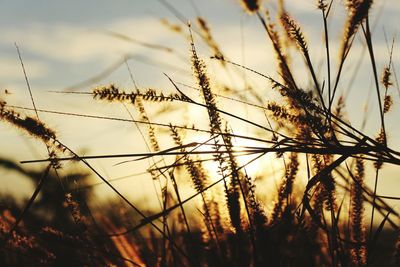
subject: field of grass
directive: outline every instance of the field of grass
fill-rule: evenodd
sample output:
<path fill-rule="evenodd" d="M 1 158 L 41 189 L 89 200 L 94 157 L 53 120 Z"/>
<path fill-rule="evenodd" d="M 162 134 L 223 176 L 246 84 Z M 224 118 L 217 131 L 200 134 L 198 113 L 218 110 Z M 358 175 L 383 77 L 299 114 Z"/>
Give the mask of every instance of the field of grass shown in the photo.
<path fill-rule="evenodd" d="M 64 90 L 51 90 L 52 100 L 41 99 L 31 84 L 22 46 L 15 44 L 16 56 L 20 63 L 29 104 L 24 106 L 13 103 L 12 88 L 3 89 L 0 98 L 0 124 L 7 128 L 7 135 L 17 135 L 37 153 L 35 158 L 11 150 L 22 145 L 5 141 L 0 156 L 0 168 L 8 184 L 23 178 L 33 186 L 27 198 L 3 190 L 0 194 L 0 266 L 400 266 L 399 201 L 400 140 L 397 136 L 400 93 L 398 78 L 397 36 L 385 36 L 384 46 L 377 44 L 375 22 L 385 23 L 385 13 L 375 12 L 376 4 L 373 0 L 315 1 L 311 12 L 318 17 L 319 37 L 307 32 L 310 25 L 300 23 L 289 1 L 235 1 L 244 17 L 257 27 L 265 43 L 261 51 L 252 51 L 260 61 L 268 58 L 263 69 L 254 68 L 244 60 L 246 38 L 242 37 L 242 50 L 230 55 L 217 40 L 224 40 L 224 32 L 214 31 L 206 17 L 199 16 L 189 21 L 171 1 L 160 0 L 161 6 L 175 16 L 177 23 L 162 19 L 164 30 L 182 39 L 187 48 L 184 52 L 165 45 L 140 41 L 123 33 L 104 31 L 112 40 L 135 43 L 150 53 L 163 52 L 186 62 L 171 68 L 167 59 L 161 57 L 159 68 L 165 82 L 163 86 L 142 86 L 128 55 L 99 74 Z M 128 84 L 104 82 L 117 68 L 124 68 Z M 182 80 L 178 74 L 181 68 L 192 75 Z M 50 108 L 42 108 L 44 102 Z"/>

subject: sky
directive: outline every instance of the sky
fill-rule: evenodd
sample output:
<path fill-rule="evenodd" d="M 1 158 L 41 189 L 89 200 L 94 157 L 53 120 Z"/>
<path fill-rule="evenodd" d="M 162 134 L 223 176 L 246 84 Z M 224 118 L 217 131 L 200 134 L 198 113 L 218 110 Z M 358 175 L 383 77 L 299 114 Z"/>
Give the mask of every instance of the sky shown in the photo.
<path fill-rule="evenodd" d="M 15 45 L 19 48 L 38 108 L 52 110 L 112 116 L 129 117 L 121 106 L 96 104 L 90 97 L 53 93 L 49 91 L 88 91 L 97 85 L 112 83 L 131 90 L 133 86 L 126 64 L 122 64 L 102 79 L 92 84 L 81 83 L 100 74 L 123 59 L 129 57 L 128 64 L 139 87 L 163 88 L 168 91 L 174 90 L 164 73 L 180 82 L 194 85 L 190 63 L 189 43 L 185 37 L 171 31 L 161 23 L 161 19 L 167 19 L 170 23 L 179 25 L 187 32 L 186 21 L 194 21 L 197 16 L 205 18 L 209 24 L 214 37 L 227 57 L 261 72 L 277 77 L 272 53 L 264 31 L 256 18 L 245 13 L 236 0 L 218 0 L 192 1 L 182 0 L 166 1 L 176 9 L 178 15 L 157 0 L 120 0 L 112 1 L 100 0 L 72 1 L 50 0 L 0 0 L 0 96 L 13 105 L 32 107 Z M 43 119 L 60 134 L 62 140 L 75 150 L 83 153 L 127 153 L 146 150 L 135 126 L 115 122 L 101 123 L 97 121 L 43 114 Z M 399 65 L 400 1 L 396 0 L 377 1 L 371 14 L 378 68 L 383 69 L 388 60 L 387 44 L 384 37 L 385 32 L 390 42 L 395 37 L 393 60 L 399 78 Z M 311 55 L 321 74 L 325 66 L 320 64 L 325 52 L 322 40 L 321 16 L 312 0 L 286 1 L 286 8 L 301 24 L 309 43 Z M 365 115 L 364 107 L 369 100 L 370 106 L 375 106 L 369 61 L 365 58 L 357 70 L 346 65 L 344 71 L 350 73 L 357 71 L 356 88 L 349 93 L 347 103 L 350 120 L 359 128 Z M 0 156 L 18 160 L 45 157 L 46 151 L 40 144 L 5 125 L 0 125 Z M 209 58 L 213 54 L 195 33 L 195 44 L 205 61 L 212 76 L 239 88 L 244 86 L 241 71 L 233 70 L 235 77 L 218 72 L 218 64 Z M 342 1 L 335 1 L 330 25 L 333 52 L 338 51 L 345 13 Z M 388 115 L 389 140 L 394 148 L 400 147 L 400 140 L 396 135 L 400 127 L 398 122 L 400 93 L 392 88 L 395 111 Z M 118 177 L 140 167 L 133 165 L 114 167 L 115 161 L 99 162 L 92 163 L 110 177 Z M 380 193 L 398 196 L 398 169 L 389 168 Z M 372 108 L 368 114 L 367 132 L 373 137 L 377 131 L 377 111 Z M 272 97 L 264 80 L 249 74 L 244 74 L 262 89 L 261 93 L 265 100 Z M 5 181 L 3 190 L 22 186 L 27 194 L 31 190 L 23 181 Z M 196 110 L 191 109 L 179 114 L 201 124 L 200 116 Z M 347 61 L 358 60 L 362 45 L 359 37 L 354 44 L 356 48 Z M 167 52 L 141 45 L 137 42 L 171 48 L 173 52 Z M 261 1 L 273 14 L 277 8 L 275 1 Z M 305 70 L 299 67 L 296 71 L 298 77 L 307 76 Z M 115 38 L 110 32 L 122 34 L 132 39 Z M 160 109 L 150 107 L 150 113 L 155 115 Z M 237 110 L 242 114 L 249 114 L 250 110 Z M 157 119 L 164 121 L 170 118 L 162 115 Z M 344 78 L 342 89 L 350 82 Z M 127 185 L 120 182 L 121 189 Z"/>
<path fill-rule="evenodd" d="M 104 34 L 107 30 L 123 34 L 140 41 L 155 44 L 161 43 L 173 48 L 187 59 L 189 55 L 186 41 L 170 32 L 160 22 L 160 18 L 166 18 L 173 23 L 181 22 L 157 0 L 145 1 L 134 0 L 116 1 L 91 0 L 87 1 L 17 1 L 1 0 L 0 25 L 2 36 L 0 43 L 0 69 L 1 87 L 12 89 L 24 82 L 21 78 L 21 71 L 14 43 L 18 43 L 29 73 L 30 80 L 37 90 L 62 89 L 84 80 L 100 72 L 128 53 L 137 59 L 133 61 L 135 72 L 143 84 L 160 85 L 154 82 L 156 74 L 158 80 L 162 80 L 158 74 L 166 70 L 142 63 L 152 58 L 153 65 L 161 65 L 159 58 L 169 56 Z M 237 59 L 241 48 L 241 35 L 245 36 L 246 61 L 257 67 L 264 65 L 270 55 L 258 54 L 250 51 L 262 51 L 266 44 L 262 30 L 255 19 L 246 15 L 235 0 L 222 0 L 190 1 L 180 0 L 171 2 L 186 20 L 193 20 L 198 15 L 206 18 L 213 30 L 216 40 L 220 42 L 223 50 Z M 295 14 L 297 19 L 306 26 L 305 31 L 310 39 L 316 39 L 314 45 L 322 40 L 313 37 L 321 30 L 319 26 L 320 15 L 314 6 L 314 1 L 303 0 L 301 1 L 288 1 L 287 8 Z M 379 3 L 372 14 L 384 12 L 385 29 L 389 39 L 398 33 L 398 22 L 399 2 L 395 0 L 386 0 L 382 11 Z M 343 7 L 338 6 L 331 26 L 335 30 L 342 26 L 340 19 L 344 13 Z M 382 34 L 383 26 L 378 24 L 377 28 L 379 43 L 377 49 L 386 52 Z M 272 10 L 275 8 L 274 1 L 265 1 Z M 187 68 L 183 65 L 176 72 Z M 332 38 L 338 39 L 340 32 Z M 162 63 L 173 62 L 166 59 Z M 187 64 L 190 62 L 180 62 L 178 64 Z"/>

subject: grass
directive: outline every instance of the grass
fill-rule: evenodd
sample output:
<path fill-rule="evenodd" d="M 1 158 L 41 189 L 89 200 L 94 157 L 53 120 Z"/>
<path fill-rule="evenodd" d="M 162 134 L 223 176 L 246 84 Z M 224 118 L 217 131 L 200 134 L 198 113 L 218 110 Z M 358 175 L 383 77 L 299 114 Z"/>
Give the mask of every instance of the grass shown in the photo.
<path fill-rule="evenodd" d="M 398 233 L 399 212 L 387 200 L 400 200 L 397 196 L 378 196 L 378 187 L 384 168 L 399 168 L 400 154 L 388 139 L 387 115 L 394 110 L 394 88 L 399 89 L 393 62 L 394 38 L 389 50 L 387 64 L 381 71 L 378 67 L 369 15 L 375 4 L 368 0 L 345 1 L 346 14 L 338 51 L 331 50 L 330 18 L 335 15 L 332 10 L 333 2 L 319 0 L 315 12 L 321 12 L 325 71 L 315 65 L 314 54 L 309 45 L 301 24 L 286 10 L 284 1 L 277 1 L 277 12 L 271 12 L 259 1 L 240 1 L 244 10 L 260 24 L 275 56 L 276 73 L 267 75 L 230 60 L 216 41 L 206 19 L 198 17 L 195 24 L 182 27 L 163 22 L 174 31 L 188 37 L 193 75 L 195 86 L 190 87 L 165 74 L 173 90 L 139 88 L 127 63 L 134 90 L 125 90 L 114 84 L 97 86 L 91 91 L 57 93 L 91 97 L 102 104 L 122 105 L 131 119 L 38 109 L 18 47 L 18 52 L 33 108 L 14 106 L 0 100 L 0 120 L 45 144 L 48 158 L 21 161 L 22 166 L 7 159 L 0 159 L 0 167 L 22 174 L 37 184 L 33 195 L 20 207 L 13 196 L 3 196 L 0 218 L 1 263 L 5 266 L 35 265 L 66 266 L 334 266 L 396 266 L 400 264 L 400 237 Z M 148 150 L 122 154 L 81 155 L 61 140 L 59 134 L 42 121 L 41 115 L 47 113 L 90 119 L 117 121 L 134 124 Z M 343 82 L 352 78 L 344 66 L 358 63 L 348 60 L 358 37 L 365 46 L 376 93 L 377 133 L 372 137 L 359 122 L 352 122 L 345 112 L 349 109 Z M 118 188 L 92 163 L 94 159 L 119 159 L 117 166 L 148 162 L 147 172 L 151 178 L 155 194 L 146 196 L 158 204 L 156 209 L 134 201 Z M 226 85 L 222 93 L 196 47 L 201 39 L 213 53 L 212 60 L 219 65 L 221 73 L 244 73 L 248 87 L 245 95 Z M 170 106 L 202 112 L 207 121 L 179 124 L 179 115 Z M 102 208 L 93 208 L 98 202 L 93 187 L 104 184 L 116 196 L 102 203 Z M 255 178 L 249 172 L 251 165 L 268 157 L 280 169 L 272 176 L 267 166 L 260 164 Z M 170 105 L 162 112 L 170 115 L 170 120 L 162 123 L 153 122 L 151 108 L 166 104 Z M 249 75 L 261 79 L 267 88 L 258 88 L 247 80 Z M 235 107 L 240 105 L 255 113 L 247 116 L 239 115 Z M 178 10 L 167 2 L 161 1 L 179 19 L 183 19 Z M 309 80 L 299 79 L 299 65 L 295 60 L 302 62 L 301 69 L 307 73 Z M 274 91 L 274 97 L 266 100 L 261 90 Z M 118 33 L 108 32 L 116 38 L 138 41 Z M 29 166 L 40 163 L 45 164 L 44 170 L 36 171 Z M 82 168 L 74 174 L 67 167 L 72 164 Z M 368 186 L 367 179 L 372 173 L 374 177 L 373 187 Z M 252 130 L 246 134 L 238 133 L 243 126 Z M 98 182 L 90 184 L 87 171 Z M 199 93 L 200 97 L 193 97 L 190 88 Z M 278 177 L 274 188 L 270 176 Z M 166 49 L 162 46 L 151 45 L 151 49 Z M 33 115 L 25 115 L 22 111 L 31 111 Z M 138 42 L 148 48 L 148 43 Z"/>

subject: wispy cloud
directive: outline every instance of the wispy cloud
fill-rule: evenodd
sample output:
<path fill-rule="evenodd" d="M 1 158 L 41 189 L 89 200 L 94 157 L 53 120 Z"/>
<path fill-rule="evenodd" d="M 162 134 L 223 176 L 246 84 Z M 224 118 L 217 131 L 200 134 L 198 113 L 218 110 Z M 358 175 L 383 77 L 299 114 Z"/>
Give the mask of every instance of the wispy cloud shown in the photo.
<path fill-rule="evenodd" d="M 12 81 L 19 80 L 23 79 L 23 73 L 20 62 L 18 58 L 17 53 L 15 53 L 15 58 L 7 57 L 1 57 L 0 64 L 0 80 L 5 80 Z M 24 64 L 26 68 L 29 73 L 30 78 L 40 78 L 45 76 L 48 72 L 48 68 L 46 64 L 42 62 L 36 60 L 32 60 L 28 59 L 29 60 L 24 60 Z"/>
<path fill-rule="evenodd" d="M 45 24 L 34 24 L 23 30 L 10 28 L 2 29 L 2 37 L 0 43 L 4 45 L 9 45 L 17 41 L 22 48 L 45 58 L 66 62 L 77 63 L 92 60 L 100 61 L 107 60 L 116 55 L 127 53 L 134 53 L 144 49 L 140 45 L 114 38 L 104 33 L 103 30 L 113 30 L 127 35 L 144 42 L 150 42 L 158 43 L 165 35 L 160 29 L 161 25 L 157 20 L 146 18 L 123 20 L 112 22 L 104 28 L 89 28 L 82 26 L 63 24 L 57 24 L 53 25 Z"/>

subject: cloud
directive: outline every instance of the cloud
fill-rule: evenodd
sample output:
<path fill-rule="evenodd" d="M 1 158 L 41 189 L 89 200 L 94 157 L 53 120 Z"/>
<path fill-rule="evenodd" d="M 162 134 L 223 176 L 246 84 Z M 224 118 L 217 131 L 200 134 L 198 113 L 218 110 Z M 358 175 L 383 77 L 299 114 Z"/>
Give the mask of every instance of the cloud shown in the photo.
<path fill-rule="evenodd" d="M 20 61 L 19 61 L 17 53 L 14 58 L 8 57 L 1 57 L 0 64 L 0 79 L 4 81 L 5 80 L 9 81 L 22 80 L 24 79 L 24 77 Z M 24 65 L 27 72 L 30 78 L 34 79 L 35 78 L 40 78 L 46 76 L 49 70 L 46 64 L 39 61 L 34 60 L 24 59 Z"/>
<path fill-rule="evenodd" d="M 143 49 L 143 47 L 137 44 L 112 37 L 104 33 L 103 30 L 112 30 L 126 35 L 138 40 L 149 43 L 156 43 L 166 35 L 160 29 L 161 25 L 158 21 L 151 18 L 133 18 L 135 19 L 121 20 L 112 22 L 105 28 L 88 28 L 83 26 L 63 24 L 35 24 L 27 26 L 25 29 L 17 28 L 11 28 L 1 29 L 2 33 L 2 37 L 0 43 L 4 45 L 12 45 L 15 41 L 24 49 L 46 58 L 58 60 L 64 62 L 78 63 L 93 60 L 108 60 L 112 56 L 115 60 L 115 55 L 120 55 L 126 53 L 134 53 Z"/>

